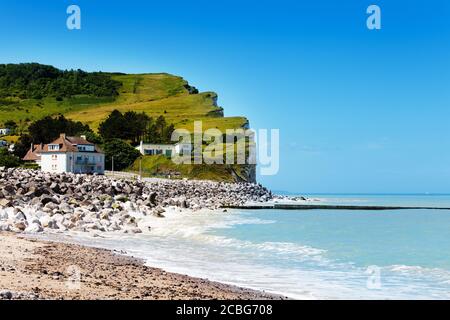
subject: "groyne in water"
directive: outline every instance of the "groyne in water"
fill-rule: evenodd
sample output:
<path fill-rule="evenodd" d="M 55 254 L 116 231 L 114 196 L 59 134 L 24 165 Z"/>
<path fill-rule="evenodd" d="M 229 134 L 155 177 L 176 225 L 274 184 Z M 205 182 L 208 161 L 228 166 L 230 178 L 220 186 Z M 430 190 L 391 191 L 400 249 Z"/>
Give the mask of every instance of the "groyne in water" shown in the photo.
<path fill-rule="evenodd" d="M 236 206 L 226 206 L 223 208 L 236 209 L 250 209 L 254 210 L 263 209 L 270 209 L 293 210 L 319 210 L 317 209 L 326 210 L 364 210 L 371 211 L 394 210 L 405 210 L 409 209 L 418 210 L 450 210 L 450 207 L 433 207 L 425 206 L 427 207 L 415 206 L 390 206 L 368 205 L 337 205 L 315 204 L 280 204 L 276 203 L 274 204 L 260 204 Z"/>

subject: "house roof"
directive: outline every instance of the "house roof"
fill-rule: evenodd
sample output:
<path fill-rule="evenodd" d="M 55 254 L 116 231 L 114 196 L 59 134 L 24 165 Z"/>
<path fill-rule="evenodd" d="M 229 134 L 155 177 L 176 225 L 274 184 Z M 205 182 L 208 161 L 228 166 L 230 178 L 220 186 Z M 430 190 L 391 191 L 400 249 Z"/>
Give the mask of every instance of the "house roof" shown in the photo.
<path fill-rule="evenodd" d="M 79 145 L 89 145 L 94 146 L 94 152 L 103 153 L 103 152 L 99 147 L 92 143 L 88 141 L 83 137 L 69 137 L 62 133 L 59 138 L 48 144 L 42 145 L 34 145 L 33 150 L 30 148 L 23 160 L 28 160 L 33 161 L 40 160 L 40 154 L 48 152 L 54 153 L 55 152 L 60 153 L 73 152 L 77 152 L 79 151 L 77 147 Z M 49 150 L 49 145 L 59 145 L 59 150 Z"/>
<path fill-rule="evenodd" d="M 88 141 L 83 137 L 66 137 L 66 141 L 67 140 L 71 143 L 77 145 L 79 144 L 84 145 L 94 145 L 94 144 Z"/>
<path fill-rule="evenodd" d="M 71 137 L 64 135 L 66 134 L 61 134 L 59 138 L 48 144 L 44 145 L 43 151 L 41 152 L 58 152 L 62 153 L 69 152 L 77 152 L 79 151 L 77 147 L 77 145 L 89 145 L 94 146 L 94 148 L 95 152 L 99 153 L 103 153 L 103 152 L 99 147 L 92 143 L 88 141 L 83 137 Z M 49 150 L 49 145 L 55 145 L 55 144 L 59 145 L 59 150 Z"/>
<path fill-rule="evenodd" d="M 38 144 L 34 144 L 36 145 L 32 145 L 23 159 L 25 161 L 36 161 L 41 160 L 41 158 L 40 154 L 42 151 L 42 145 Z"/>

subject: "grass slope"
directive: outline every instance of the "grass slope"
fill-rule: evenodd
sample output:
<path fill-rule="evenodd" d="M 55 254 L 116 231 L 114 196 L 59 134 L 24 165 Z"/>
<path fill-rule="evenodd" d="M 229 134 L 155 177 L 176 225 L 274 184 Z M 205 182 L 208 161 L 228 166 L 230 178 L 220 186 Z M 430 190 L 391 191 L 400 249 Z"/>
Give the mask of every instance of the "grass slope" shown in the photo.
<path fill-rule="evenodd" d="M 69 118 L 89 124 L 94 130 L 98 128 L 99 123 L 104 120 L 111 111 L 115 109 L 124 112 L 131 110 L 138 112 L 144 112 L 153 117 L 163 116 L 178 128 L 187 128 L 192 130 L 194 120 L 204 120 L 204 129 L 215 128 L 222 130 L 229 128 L 240 128 L 248 121 L 243 117 L 223 117 L 223 110 L 216 105 L 217 94 L 210 92 L 195 94 L 190 94 L 187 88 L 188 84 L 183 78 L 167 74 L 142 74 L 140 75 L 116 75 L 112 78 L 123 83 L 119 96 L 113 103 L 109 103 L 98 105 L 93 108 L 77 109 L 70 112 L 66 115 Z"/>
<path fill-rule="evenodd" d="M 82 122 L 90 125 L 92 129 L 96 130 L 101 122 L 105 119 L 112 110 L 116 109 L 123 112 L 130 111 L 145 112 L 149 115 L 155 117 L 162 115 L 178 128 L 186 128 L 192 130 L 194 120 L 203 120 L 203 129 L 216 128 L 224 131 L 229 128 L 239 128 L 247 124 L 247 119 L 243 117 L 223 117 L 223 110 L 216 105 L 217 95 L 211 92 L 195 94 L 190 94 L 188 84 L 183 78 L 167 74 L 137 74 L 131 75 L 113 74 L 112 78 L 119 81 L 123 84 L 119 91 L 119 96 L 114 100 L 110 98 L 98 98 L 81 95 L 59 101 L 52 97 L 45 98 L 41 100 L 31 99 L 22 100 L 16 97 L 0 100 L 0 124 L 8 120 L 13 120 L 25 127 L 30 122 L 48 115 L 63 114 L 68 118 Z"/>
<path fill-rule="evenodd" d="M 162 155 L 160 156 L 143 156 L 134 163 L 127 171 L 135 173 L 139 173 L 140 165 L 141 160 L 141 170 L 143 177 L 152 177 L 159 176 L 166 177 L 169 175 L 173 178 L 185 178 L 201 180 L 224 181 L 229 182 L 233 182 L 238 180 L 246 182 L 247 178 L 240 165 L 220 165 L 216 164 L 210 165 L 203 164 L 199 165 L 189 164 L 184 164 L 178 165 L 174 163 L 169 159 Z"/>
<path fill-rule="evenodd" d="M 224 117 L 222 108 L 217 105 L 217 96 L 214 92 L 193 93 L 187 82 L 182 78 L 168 74 L 162 73 L 160 74 L 135 74 L 131 75 L 117 74 L 112 74 L 112 78 L 122 83 L 118 96 L 115 100 L 111 98 L 99 98 L 81 95 L 59 101 L 53 97 L 45 98 L 41 100 L 30 99 L 22 100 L 16 97 L 0 100 L 0 124 L 10 119 L 15 121 L 20 125 L 21 131 L 25 130 L 30 122 L 48 115 L 64 114 L 67 118 L 88 124 L 93 130 L 97 130 L 100 123 L 115 109 L 124 112 L 129 111 L 144 112 L 155 118 L 162 115 L 177 128 L 185 128 L 193 132 L 193 121 L 202 120 L 203 129 L 216 128 L 225 133 L 225 129 L 234 129 L 244 127 L 248 122 L 245 117 Z M 143 156 L 142 161 L 143 175 L 148 176 L 174 174 L 178 177 L 222 181 L 247 180 L 240 165 L 176 165 L 170 160 L 163 156 Z M 128 169 L 135 172 L 139 172 L 139 159 Z M 18 138 L 9 136 L 8 140 L 13 141 Z"/>

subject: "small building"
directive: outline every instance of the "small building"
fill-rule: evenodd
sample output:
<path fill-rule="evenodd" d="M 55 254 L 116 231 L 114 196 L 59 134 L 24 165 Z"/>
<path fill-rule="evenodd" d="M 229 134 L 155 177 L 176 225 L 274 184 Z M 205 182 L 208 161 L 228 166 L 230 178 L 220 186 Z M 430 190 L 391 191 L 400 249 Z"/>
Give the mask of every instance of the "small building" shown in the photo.
<path fill-rule="evenodd" d="M 184 155 L 190 154 L 192 151 L 192 145 L 189 143 L 162 144 L 152 144 L 144 143 L 142 140 L 140 144 L 136 149 L 143 155 L 164 155 L 170 158 L 175 154 L 179 155 L 183 154 Z"/>
<path fill-rule="evenodd" d="M 0 135 L 7 135 L 11 133 L 11 130 L 8 128 L 0 128 Z"/>
<path fill-rule="evenodd" d="M 70 172 L 75 173 L 91 173 L 104 174 L 105 166 L 105 157 L 103 152 L 94 144 L 86 140 L 86 136 L 76 137 L 69 137 L 62 133 L 59 138 L 49 144 L 41 145 L 32 145 L 29 151 L 23 159 L 25 161 L 32 161 L 40 165 L 42 171 L 56 173 Z"/>
<path fill-rule="evenodd" d="M 41 163 L 41 153 L 43 149 L 43 144 L 32 144 L 30 148 L 27 153 L 23 159 L 23 161 L 37 163 L 40 167 Z"/>

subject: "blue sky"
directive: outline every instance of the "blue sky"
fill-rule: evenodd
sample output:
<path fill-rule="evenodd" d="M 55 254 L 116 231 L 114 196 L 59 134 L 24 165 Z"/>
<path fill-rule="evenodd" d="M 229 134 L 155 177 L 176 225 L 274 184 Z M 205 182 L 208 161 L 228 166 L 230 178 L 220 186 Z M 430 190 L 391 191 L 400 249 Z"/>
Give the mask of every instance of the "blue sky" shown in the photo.
<path fill-rule="evenodd" d="M 2 40 L 0 63 L 37 62 L 54 65 L 60 68 L 80 68 L 91 71 L 154 72 L 167 72 L 183 76 L 202 91 L 216 91 L 227 116 L 244 115 L 250 119 L 253 128 L 279 128 L 281 139 L 280 171 L 276 176 L 260 177 L 261 182 L 276 190 L 299 192 L 352 192 L 369 193 L 450 192 L 450 3 L 444 0 L 410 1 L 349 0 L 345 1 L 318 0 L 314 1 L 167 1 L 40 0 L 3 0 L 0 5 L 0 35 Z M 66 27 L 66 8 L 71 4 L 80 5 L 82 12 L 82 31 L 69 31 Z M 380 5 L 382 12 L 382 30 L 371 31 L 366 28 L 366 8 L 371 4 Z"/>

